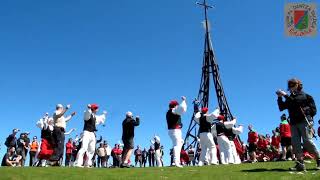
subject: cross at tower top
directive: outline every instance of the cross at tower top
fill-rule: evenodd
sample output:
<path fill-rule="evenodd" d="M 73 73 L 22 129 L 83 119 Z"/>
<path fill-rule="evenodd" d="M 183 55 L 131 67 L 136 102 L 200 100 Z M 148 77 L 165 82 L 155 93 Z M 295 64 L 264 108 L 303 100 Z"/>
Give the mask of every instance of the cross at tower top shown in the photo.
<path fill-rule="evenodd" d="M 203 3 L 197 2 L 195 3 L 198 5 L 203 7 L 205 12 L 205 23 L 204 21 L 205 25 L 205 27 L 207 34 L 209 31 L 209 27 L 208 29 L 209 25 L 208 27 L 209 23 L 208 24 L 207 10 L 210 8 L 214 8 L 214 6 L 208 5 L 206 1 L 207 0 L 203 0 Z"/>
<path fill-rule="evenodd" d="M 207 1 L 205 0 L 204 1 L 203 3 L 197 2 L 195 3 L 198 5 L 203 6 L 205 9 L 212 8 L 214 7 L 209 5 L 205 2 Z"/>

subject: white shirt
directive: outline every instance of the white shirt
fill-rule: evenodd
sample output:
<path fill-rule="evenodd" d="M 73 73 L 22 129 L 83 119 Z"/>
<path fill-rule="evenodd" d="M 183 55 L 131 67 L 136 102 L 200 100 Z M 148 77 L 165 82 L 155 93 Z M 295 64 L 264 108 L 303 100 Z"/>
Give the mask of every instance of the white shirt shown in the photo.
<path fill-rule="evenodd" d="M 108 144 L 106 148 L 105 146 L 106 151 L 106 155 L 108 156 L 112 155 L 111 154 L 112 149 L 111 148 Z"/>
<path fill-rule="evenodd" d="M 44 117 L 38 121 L 37 120 L 36 126 L 40 128 L 41 129 L 47 129 L 49 127 L 50 130 L 53 131 L 53 125 L 50 125 L 48 122 L 50 118 L 47 116 Z"/>
<path fill-rule="evenodd" d="M 67 122 L 73 117 L 70 115 L 66 117 L 62 116 L 64 115 L 61 116 L 61 114 L 62 112 L 57 110 L 57 111 L 54 112 L 53 117 L 54 121 L 54 125 L 57 127 L 61 127 L 65 129 L 66 129 L 66 122 Z"/>

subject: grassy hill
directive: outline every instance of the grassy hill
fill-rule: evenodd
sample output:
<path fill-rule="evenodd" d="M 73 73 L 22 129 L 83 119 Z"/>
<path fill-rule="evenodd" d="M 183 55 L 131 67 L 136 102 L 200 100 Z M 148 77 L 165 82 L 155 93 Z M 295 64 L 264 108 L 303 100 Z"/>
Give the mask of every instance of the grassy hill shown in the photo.
<path fill-rule="evenodd" d="M 289 179 L 320 179 L 320 171 L 315 170 L 315 164 L 306 164 L 308 171 L 302 174 L 296 174 L 298 173 L 288 171 L 288 168 L 292 166 L 293 162 L 270 162 L 266 163 L 245 164 L 237 165 L 228 165 L 197 167 L 185 167 L 181 169 L 179 168 L 168 167 L 160 168 L 142 168 L 120 169 L 100 169 L 94 168 L 90 169 L 76 168 L 61 168 L 57 167 L 45 168 L 31 168 L 27 167 L 23 168 L 0 168 L 0 180 L 7 179 L 15 180 L 21 179 L 25 180 L 50 179 L 58 180 L 71 179 L 114 179 L 118 180 L 143 179 L 150 179 L 152 180 L 161 179 L 165 180 L 170 179 L 182 179 L 186 180 L 197 179 L 216 179 L 220 180 L 237 179 L 271 179 L 273 180 L 280 179 L 284 180 Z"/>

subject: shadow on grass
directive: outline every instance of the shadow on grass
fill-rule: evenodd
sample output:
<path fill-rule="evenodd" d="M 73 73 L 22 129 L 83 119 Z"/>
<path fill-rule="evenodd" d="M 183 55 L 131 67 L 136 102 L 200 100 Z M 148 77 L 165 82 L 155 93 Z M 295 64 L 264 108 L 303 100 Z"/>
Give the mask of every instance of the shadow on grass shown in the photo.
<path fill-rule="evenodd" d="M 244 172 L 253 172 L 251 173 L 256 172 L 286 172 L 291 170 L 287 169 L 282 169 L 278 168 L 272 169 L 260 168 L 256 168 L 258 169 L 243 170 L 241 171 Z"/>
<path fill-rule="evenodd" d="M 276 168 L 272 169 L 260 168 L 256 168 L 258 169 L 243 170 L 241 171 L 244 172 L 252 173 L 259 172 L 290 172 L 290 170 L 288 169 L 284 169 Z M 312 169 L 307 169 L 307 171 L 318 171 L 318 170 L 314 168 Z"/>

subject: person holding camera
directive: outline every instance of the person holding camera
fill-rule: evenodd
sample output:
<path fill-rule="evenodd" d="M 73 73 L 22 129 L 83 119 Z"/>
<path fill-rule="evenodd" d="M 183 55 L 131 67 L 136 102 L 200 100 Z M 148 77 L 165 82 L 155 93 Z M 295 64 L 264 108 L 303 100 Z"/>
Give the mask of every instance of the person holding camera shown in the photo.
<path fill-rule="evenodd" d="M 303 155 L 301 144 L 303 144 L 304 148 L 309 152 L 315 155 L 317 159 L 317 169 L 320 169 L 320 156 L 315 144 L 312 139 L 315 135 L 313 127 L 313 118 L 316 114 L 317 110 L 313 97 L 303 91 L 302 82 L 296 78 L 288 80 L 288 89 L 291 93 L 289 94 L 282 90 L 278 90 L 276 93 L 278 96 L 278 106 L 280 111 L 288 110 L 290 120 L 293 150 L 296 155 L 297 159 L 296 166 L 290 170 L 303 171 L 305 170 Z M 284 102 L 283 97 L 285 100 Z"/>

